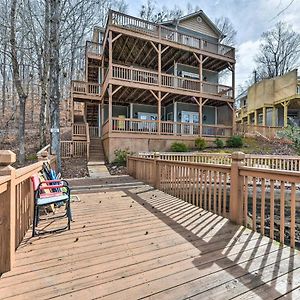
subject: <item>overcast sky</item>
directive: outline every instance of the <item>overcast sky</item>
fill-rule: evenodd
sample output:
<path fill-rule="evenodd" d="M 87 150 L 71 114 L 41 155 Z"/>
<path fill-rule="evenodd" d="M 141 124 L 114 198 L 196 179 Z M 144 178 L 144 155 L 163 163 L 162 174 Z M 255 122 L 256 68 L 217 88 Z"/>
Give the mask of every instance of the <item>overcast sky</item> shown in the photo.
<path fill-rule="evenodd" d="M 198 6 L 213 20 L 219 17 L 224 16 L 229 18 L 237 31 L 237 47 L 238 51 L 237 55 L 236 76 L 236 86 L 240 85 L 250 77 L 254 69 L 254 57 L 258 50 L 260 37 L 263 32 L 271 28 L 279 21 L 285 21 L 292 25 L 294 30 L 300 32 L 300 0 L 212 0 L 183 0 L 179 1 L 169 0 L 165 0 L 161 1 L 157 0 L 158 5 L 162 5 L 173 8 L 175 4 L 185 9 L 188 2 L 194 6 Z M 129 4 L 128 13 L 138 15 L 138 9 L 147 0 L 129 0 Z"/>

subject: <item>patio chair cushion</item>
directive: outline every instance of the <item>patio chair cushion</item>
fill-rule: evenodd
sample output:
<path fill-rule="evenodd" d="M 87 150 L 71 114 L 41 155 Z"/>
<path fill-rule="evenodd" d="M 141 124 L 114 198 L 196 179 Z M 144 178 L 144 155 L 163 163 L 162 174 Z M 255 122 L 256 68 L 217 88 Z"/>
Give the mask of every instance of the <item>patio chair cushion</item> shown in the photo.
<path fill-rule="evenodd" d="M 54 203 L 63 201 L 67 201 L 69 199 L 68 195 L 62 194 L 64 195 L 58 195 L 54 196 L 46 197 L 37 198 L 36 200 L 36 204 L 40 206 L 42 205 L 46 205 Z"/>

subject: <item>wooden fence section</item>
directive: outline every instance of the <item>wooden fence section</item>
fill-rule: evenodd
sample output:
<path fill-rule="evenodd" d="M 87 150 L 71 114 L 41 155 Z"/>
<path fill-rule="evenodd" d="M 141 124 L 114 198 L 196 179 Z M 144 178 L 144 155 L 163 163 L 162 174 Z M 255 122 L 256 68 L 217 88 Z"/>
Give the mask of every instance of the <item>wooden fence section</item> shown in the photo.
<path fill-rule="evenodd" d="M 232 161 L 231 154 L 221 153 L 209 153 L 201 152 L 185 153 L 163 152 L 142 152 L 138 154 L 139 157 L 150 158 L 154 158 L 155 156 L 163 160 L 167 160 L 189 162 L 205 163 L 222 164 L 230 165 Z M 300 172 L 300 156 L 289 156 L 267 155 L 245 154 L 244 162 L 245 166 L 262 168 L 283 170 L 292 171 L 296 171 Z"/>
<path fill-rule="evenodd" d="M 207 210 L 229 218 L 235 223 L 242 224 L 283 243 L 290 244 L 291 247 L 300 246 L 300 218 L 296 219 L 300 208 L 300 201 L 296 201 L 300 196 L 300 173 L 294 171 L 274 170 L 244 166 L 245 156 L 243 152 L 232 153 L 230 165 L 211 163 L 202 163 L 196 162 L 164 160 L 158 156 L 152 158 L 128 157 L 128 171 L 130 175 L 151 185 L 167 193 Z"/>
<path fill-rule="evenodd" d="M 78 157 L 76 158 L 83 157 L 87 157 L 88 159 L 89 147 L 89 142 L 87 141 L 62 141 L 60 142 L 61 150 L 61 158 L 65 158 Z"/>
<path fill-rule="evenodd" d="M 4 150 L 0 152 L 0 233 L 0 274 L 10 270 L 14 262 L 14 254 L 16 249 L 24 238 L 24 236 L 32 222 L 33 216 L 33 190 L 30 178 L 32 175 L 38 173 L 42 168 L 43 161 L 40 161 L 31 165 L 19 169 L 15 169 L 10 165 L 15 162 L 16 158 L 15 154 L 10 151 Z M 55 165 L 55 159 L 52 158 L 52 165 Z M 47 160 L 47 155 L 44 159 Z"/>
<path fill-rule="evenodd" d="M 252 134 L 261 135 L 267 138 L 272 139 L 276 138 L 278 133 L 279 132 L 283 130 L 283 127 L 269 126 L 256 125 L 252 124 L 238 123 L 236 125 L 236 133 L 241 135 Z"/>

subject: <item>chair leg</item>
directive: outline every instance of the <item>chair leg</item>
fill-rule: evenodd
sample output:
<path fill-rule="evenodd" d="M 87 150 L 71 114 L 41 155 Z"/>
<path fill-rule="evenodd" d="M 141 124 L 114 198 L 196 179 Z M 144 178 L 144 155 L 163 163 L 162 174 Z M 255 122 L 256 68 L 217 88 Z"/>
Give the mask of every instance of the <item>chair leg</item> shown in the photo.
<path fill-rule="evenodd" d="M 36 236 L 35 235 L 35 231 L 37 219 L 37 207 L 35 204 L 34 209 L 33 224 L 32 237 Z"/>
<path fill-rule="evenodd" d="M 72 219 L 70 204 L 70 197 L 69 200 L 67 202 L 67 210 L 68 224 L 68 230 L 70 230 L 70 223 Z"/>

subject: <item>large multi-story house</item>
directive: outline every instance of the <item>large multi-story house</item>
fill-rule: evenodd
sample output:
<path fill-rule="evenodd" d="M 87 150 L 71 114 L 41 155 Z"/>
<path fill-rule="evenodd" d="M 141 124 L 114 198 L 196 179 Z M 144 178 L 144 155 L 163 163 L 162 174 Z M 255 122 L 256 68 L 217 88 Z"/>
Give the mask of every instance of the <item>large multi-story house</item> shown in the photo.
<path fill-rule="evenodd" d="M 91 132 L 101 138 L 106 157 L 111 161 L 114 156 L 114 150 L 127 148 L 132 151 L 159 151 L 168 150 L 174 141 L 182 141 L 193 147 L 196 137 L 203 137 L 208 140 L 231 137 L 235 115 L 233 110 L 235 71 L 235 49 L 220 43 L 222 34 L 213 22 L 201 11 L 170 21 L 157 24 L 110 10 L 105 29 L 94 27 L 93 40 L 86 43 L 86 80 L 72 82 L 73 120 L 74 124 L 83 120 L 88 123 Z M 229 87 L 219 83 L 220 73 L 226 69 L 232 74 Z M 84 103 L 84 109 L 80 111 L 75 103 Z"/>
<path fill-rule="evenodd" d="M 248 90 L 237 97 L 236 106 L 237 104 L 237 123 L 248 125 L 253 128 L 266 127 L 286 127 L 291 117 L 297 125 L 300 125 L 300 81 L 297 74 L 297 70 L 293 70 L 284 75 L 269 79 L 265 79 L 249 87 Z"/>

